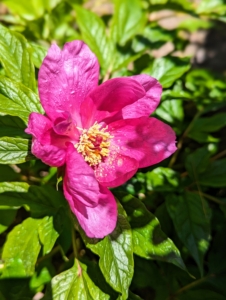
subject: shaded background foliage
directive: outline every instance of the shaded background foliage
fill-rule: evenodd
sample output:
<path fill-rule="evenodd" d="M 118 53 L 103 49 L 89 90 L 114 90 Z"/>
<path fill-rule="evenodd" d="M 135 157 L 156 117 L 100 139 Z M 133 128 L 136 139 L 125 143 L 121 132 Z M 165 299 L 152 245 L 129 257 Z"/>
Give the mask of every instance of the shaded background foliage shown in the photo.
<path fill-rule="evenodd" d="M 0 300 L 45 299 L 160 299 L 195 299 L 222 300 L 226 298 L 225 282 L 226 278 L 225 242 L 226 224 L 226 152 L 225 148 L 226 104 L 226 77 L 225 42 L 226 2 L 222 0 L 105 0 L 95 1 L 31 0 L 3 0 L 0 5 L 0 199 Z M 76 39 L 84 40 L 97 56 L 101 67 L 101 82 L 109 78 L 144 73 L 157 78 L 164 88 L 161 104 L 153 115 L 172 126 L 177 134 L 178 150 L 173 156 L 157 165 L 139 171 L 130 181 L 113 191 L 118 200 L 119 217 L 116 230 L 109 236 L 100 241 L 87 238 L 71 214 L 62 193 L 61 183 L 57 176 L 57 169 L 46 166 L 30 154 L 30 137 L 24 133 L 28 116 L 33 111 L 43 113 L 37 93 L 37 72 L 51 42 L 55 41 L 61 46 L 66 42 Z M 56 192 L 56 181 L 60 184 Z"/>

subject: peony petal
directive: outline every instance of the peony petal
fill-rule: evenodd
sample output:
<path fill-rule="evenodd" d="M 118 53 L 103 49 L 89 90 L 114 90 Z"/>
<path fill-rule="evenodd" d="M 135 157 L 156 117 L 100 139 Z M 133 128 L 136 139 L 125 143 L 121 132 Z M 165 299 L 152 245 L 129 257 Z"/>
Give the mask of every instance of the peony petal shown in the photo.
<path fill-rule="evenodd" d="M 35 137 L 39 139 L 41 139 L 43 135 L 44 134 L 52 127 L 52 123 L 48 118 L 41 114 L 33 112 L 29 115 L 28 126 L 25 130 L 26 133 L 31 134 Z"/>
<path fill-rule="evenodd" d="M 82 118 L 83 127 L 87 128 L 92 125 L 95 121 L 100 122 L 106 118 L 110 118 L 117 114 L 117 119 L 121 119 L 121 109 L 126 106 L 135 102 L 144 97 L 146 92 L 142 85 L 135 80 L 127 77 L 123 78 L 114 78 L 107 81 L 102 84 L 90 93 L 83 103 L 81 107 L 80 114 Z"/>
<path fill-rule="evenodd" d="M 51 145 L 56 146 L 56 147 L 65 149 L 66 147 L 66 143 L 67 143 L 71 140 L 66 136 L 60 135 L 55 132 L 54 131 L 52 127 L 52 122 L 46 117 L 38 113 L 31 113 L 29 117 L 28 126 L 28 127 L 25 131 L 26 133 L 31 134 L 38 140 L 40 144 L 45 145 Z"/>
<path fill-rule="evenodd" d="M 150 76 L 145 74 L 140 74 L 142 75 L 131 76 L 132 79 L 138 82 L 142 85 L 146 92 L 145 96 L 134 103 L 123 108 L 122 110 L 122 114 L 124 119 L 132 118 L 136 118 L 144 116 L 150 116 L 151 113 L 155 111 L 156 107 L 159 105 L 162 91 L 162 87 L 158 81 L 154 78 Z"/>
<path fill-rule="evenodd" d="M 64 193 L 65 197 L 68 201 L 72 211 L 76 216 L 81 226 L 85 232 L 88 237 L 93 238 L 102 238 L 111 233 L 114 229 L 116 225 L 117 219 L 117 207 L 116 202 L 111 192 L 107 188 L 100 186 L 100 192 L 98 196 L 98 205 L 94 207 L 90 207 L 86 206 L 71 195 L 66 184 L 64 184 Z"/>
<path fill-rule="evenodd" d="M 40 159 L 46 164 L 54 167 L 58 167 L 62 166 L 65 162 L 65 159 L 66 153 L 64 149 L 61 149 L 56 146 L 48 144 L 41 144 L 38 139 L 34 138 L 33 138 L 31 151 L 33 155 L 34 155 Z"/>
<path fill-rule="evenodd" d="M 93 170 L 85 161 L 82 155 L 78 153 L 72 144 L 69 144 L 67 151 L 66 164 L 65 177 L 64 182 L 67 187 L 67 191 L 78 201 L 84 204 L 83 205 L 91 207 L 95 207 L 98 203 L 99 185 L 97 181 Z"/>
<path fill-rule="evenodd" d="M 112 143 L 115 147 L 119 147 L 119 153 L 123 155 L 128 155 L 135 159 L 139 162 L 139 168 L 147 167 L 152 165 L 158 163 L 168 157 L 176 151 L 175 141 L 176 137 L 174 132 L 171 127 L 157 119 L 153 118 L 142 117 L 137 119 L 129 119 L 117 121 L 109 125 L 108 129 L 114 137 Z"/>
<path fill-rule="evenodd" d="M 65 112 L 62 116 L 55 119 L 54 123 L 53 128 L 56 134 L 61 135 L 67 136 L 71 139 L 69 140 L 74 142 L 74 143 L 78 141 L 80 133 L 79 132 L 76 126 L 75 122 L 72 118 L 70 114 Z"/>
<path fill-rule="evenodd" d="M 123 184 L 133 176 L 136 172 L 139 166 L 139 164 L 135 159 L 125 155 L 118 153 L 118 147 L 117 147 L 112 146 L 110 150 L 110 154 L 104 161 L 99 164 L 95 171 L 95 173 L 96 177 L 101 185 L 108 187 L 115 187 L 119 186 Z"/>
<path fill-rule="evenodd" d="M 66 44 L 61 52 L 60 48 L 54 43 L 50 48 L 39 71 L 38 78 L 39 93 L 42 105 L 46 112 L 49 118 L 53 120 L 61 116 L 62 112 L 66 111 L 70 112 L 73 116 L 78 118 L 78 113 L 80 105 L 88 93 L 89 93 L 98 85 L 99 71 L 99 65 L 96 57 L 82 41 L 74 41 Z"/>

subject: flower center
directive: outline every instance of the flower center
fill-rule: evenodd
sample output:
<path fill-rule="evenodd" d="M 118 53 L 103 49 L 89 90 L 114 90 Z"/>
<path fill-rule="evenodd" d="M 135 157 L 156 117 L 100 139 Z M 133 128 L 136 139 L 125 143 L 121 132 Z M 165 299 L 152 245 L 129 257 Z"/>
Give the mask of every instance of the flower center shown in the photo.
<path fill-rule="evenodd" d="M 110 139 L 114 137 L 112 136 L 111 136 L 109 132 L 106 132 L 107 128 L 108 127 L 102 128 L 96 121 L 93 126 L 88 129 L 83 129 L 78 143 L 74 145 L 78 152 L 82 154 L 86 162 L 91 166 L 95 166 L 99 164 L 102 160 L 103 158 L 108 156 L 110 151 L 109 149 L 110 143 Z"/>

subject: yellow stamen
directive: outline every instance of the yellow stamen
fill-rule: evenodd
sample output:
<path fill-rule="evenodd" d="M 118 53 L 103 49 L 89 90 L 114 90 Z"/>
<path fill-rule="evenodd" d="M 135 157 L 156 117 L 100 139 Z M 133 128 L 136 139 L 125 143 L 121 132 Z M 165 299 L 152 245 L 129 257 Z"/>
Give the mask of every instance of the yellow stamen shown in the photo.
<path fill-rule="evenodd" d="M 106 132 L 107 128 L 108 127 L 102 128 L 96 121 L 93 126 L 88 129 L 82 129 L 82 133 L 81 133 L 79 141 L 75 146 L 78 152 L 82 154 L 86 162 L 91 166 L 95 166 L 99 164 L 103 159 L 103 158 L 108 156 L 110 151 L 110 149 L 109 151 L 110 143 L 109 139 L 113 138 L 113 136 L 111 136 L 109 132 Z"/>

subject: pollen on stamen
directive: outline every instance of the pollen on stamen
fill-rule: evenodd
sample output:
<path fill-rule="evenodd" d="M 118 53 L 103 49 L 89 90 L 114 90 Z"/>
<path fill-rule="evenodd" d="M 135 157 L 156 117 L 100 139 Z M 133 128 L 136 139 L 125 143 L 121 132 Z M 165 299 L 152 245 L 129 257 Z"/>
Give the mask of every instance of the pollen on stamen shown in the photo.
<path fill-rule="evenodd" d="M 109 155 L 110 151 L 109 149 L 110 145 L 110 139 L 114 138 L 113 137 L 108 131 L 107 133 L 107 127 L 101 129 L 101 125 L 96 122 L 95 122 L 93 126 L 88 129 L 82 129 L 82 130 L 79 141 L 75 146 L 78 152 L 82 154 L 84 158 L 85 161 L 91 166 L 95 166 L 99 164 L 103 159 Z"/>

